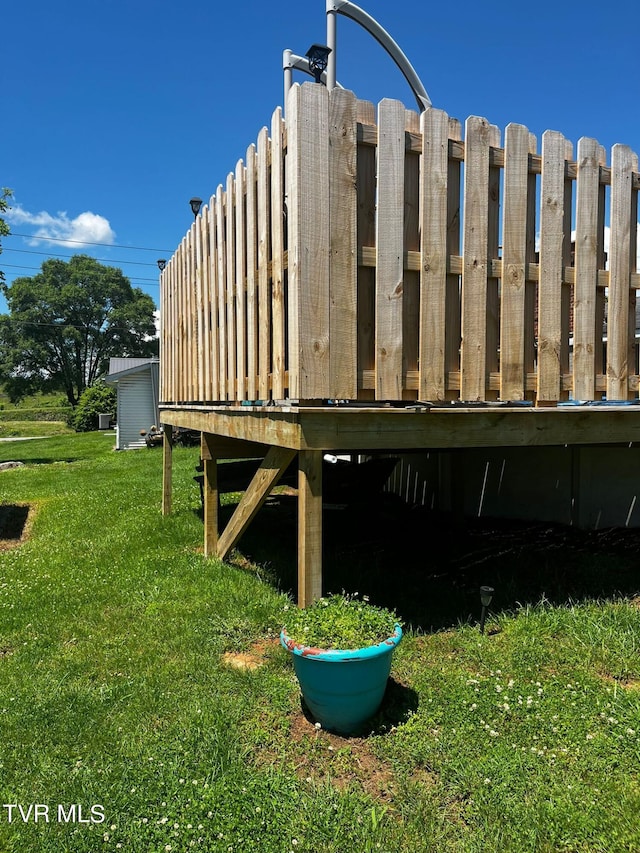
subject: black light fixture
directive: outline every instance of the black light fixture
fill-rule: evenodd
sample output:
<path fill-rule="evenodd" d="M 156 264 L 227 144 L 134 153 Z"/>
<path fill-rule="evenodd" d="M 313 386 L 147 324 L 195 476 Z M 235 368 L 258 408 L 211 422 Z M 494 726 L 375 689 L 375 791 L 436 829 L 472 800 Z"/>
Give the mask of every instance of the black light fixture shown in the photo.
<path fill-rule="evenodd" d="M 161 272 L 165 269 L 167 263 L 166 259 L 158 259 L 157 262 L 158 267 Z"/>
<path fill-rule="evenodd" d="M 491 602 L 495 591 L 493 587 L 483 585 L 480 588 L 480 595 L 482 607 L 480 625 L 480 632 L 484 633 L 487 609 Z"/>
<path fill-rule="evenodd" d="M 305 54 L 309 61 L 309 70 L 314 75 L 316 83 L 322 83 L 322 75 L 326 69 L 328 64 L 328 57 L 332 49 L 325 45 L 317 44 L 313 44 Z"/>
<path fill-rule="evenodd" d="M 202 199 L 197 197 L 192 197 L 189 202 L 192 211 L 194 215 L 194 220 L 198 216 L 200 209 L 202 205 Z"/>

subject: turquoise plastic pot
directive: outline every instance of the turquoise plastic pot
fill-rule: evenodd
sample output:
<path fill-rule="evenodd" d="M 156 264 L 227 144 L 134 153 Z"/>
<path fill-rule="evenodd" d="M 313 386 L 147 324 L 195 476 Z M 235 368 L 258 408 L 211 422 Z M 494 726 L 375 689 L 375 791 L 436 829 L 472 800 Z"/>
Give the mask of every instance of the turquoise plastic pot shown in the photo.
<path fill-rule="evenodd" d="M 392 655 L 402 636 L 401 626 L 397 624 L 391 637 L 377 645 L 357 650 L 325 650 L 294 643 L 283 628 L 280 636 L 281 644 L 292 653 L 295 672 L 305 701 L 315 720 L 328 730 L 342 734 L 350 734 L 375 714 L 381 705 L 390 672 Z"/>

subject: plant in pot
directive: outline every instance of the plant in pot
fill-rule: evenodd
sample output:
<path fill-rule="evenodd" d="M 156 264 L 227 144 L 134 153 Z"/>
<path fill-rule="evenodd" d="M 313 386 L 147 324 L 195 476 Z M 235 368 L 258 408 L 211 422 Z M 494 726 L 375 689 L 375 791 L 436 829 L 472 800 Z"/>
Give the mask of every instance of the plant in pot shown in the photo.
<path fill-rule="evenodd" d="M 321 598 L 305 609 L 290 608 L 280 636 L 282 645 L 292 653 L 294 668 L 304 700 L 313 717 L 324 728 L 342 734 L 351 734 L 376 713 L 382 701 L 390 672 L 392 654 L 402 637 L 402 628 L 394 611 L 370 605 L 368 599 L 342 594 Z"/>

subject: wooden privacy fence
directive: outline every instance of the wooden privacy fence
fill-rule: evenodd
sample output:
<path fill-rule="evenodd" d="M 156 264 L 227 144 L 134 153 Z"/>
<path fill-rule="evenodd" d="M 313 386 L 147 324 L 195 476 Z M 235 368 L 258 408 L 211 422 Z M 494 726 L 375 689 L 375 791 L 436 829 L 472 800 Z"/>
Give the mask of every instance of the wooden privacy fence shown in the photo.
<path fill-rule="evenodd" d="M 529 400 L 542 405 L 566 399 L 628 399 L 638 396 L 635 295 L 640 283 L 636 262 L 638 158 L 627 146 L 614 144 L 608 166 L 605 151 L 594 139 L 581 138 L 576 149 L 558 132 L 545 131 L 539 154 L 535 137 L 522 125 L 510 124 L 503 135 L 483 118 L 470 117 L 464 125 L 433 108 L 418 116 L 395 101 L 381 101 L 376 119 L 373 106 L 344 91 L 308 83 L 291 89 L 285 123 L 279 108 L 246 155 L 200 213 L 161 277 L 161 400 L 166 404 L 199 404 L 292 398 L 303 400 Z"/>

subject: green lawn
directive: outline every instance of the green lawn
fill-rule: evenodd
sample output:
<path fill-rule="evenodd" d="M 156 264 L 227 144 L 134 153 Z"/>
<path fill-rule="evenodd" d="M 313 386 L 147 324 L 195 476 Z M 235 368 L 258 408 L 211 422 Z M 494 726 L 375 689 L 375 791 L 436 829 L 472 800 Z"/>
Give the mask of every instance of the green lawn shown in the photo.
<path fill-rule="evenodd" d="M 531 596 L 516 576 L 484 635 L 466 617 L 472 608 L 454 575 L 444 580 L 413 570 L 407 576 L 405 598 L 381 587 L 380 576 L 391 573 L 399 585 L 403 566 L 426 561 L 438 533 L 430 530 L 423 551 L 400 550 L 391 564 L 376 550 L 350 572 L 348 547 L 334 549 L 331 582 L 348 581 L 392 605 L 413 625 L 397 651 L 387 698 L 368 735 L 348 740 L 319 731 L 303 716 L 291 663 L 275 640 L 290 598 L 284 593 L 294 573 L 291 509 L 286 495 L 265 509 L 231 565 L 204 559 L 198 489 L 192 479 L 198 450 L 174 450 L 174 513 L 166 519 L 160 515 L 161 457 L 160 451 L 113 452 L 113 437 L 93 433 L 0 444 L 0 460 L 22 460 L 26 467 L 0 472 L 0 504 L 31 504 L 27 541 L 0 554 L 0 851 L 234 851 L 329 853 L 452 851 L 585 851 L 636 851 L 640 849 L 640 624 L 635 551 L 611 556 L 573 555 L 567 568 L 599 579 L 609 567 L 623 592 L 603 599 Z M 490 582 L 505 578 L 498 554 L 483 569 Z M 540 569 L 548 578 L 562 572 L 550 551 Z"/>

